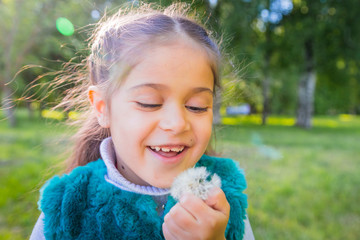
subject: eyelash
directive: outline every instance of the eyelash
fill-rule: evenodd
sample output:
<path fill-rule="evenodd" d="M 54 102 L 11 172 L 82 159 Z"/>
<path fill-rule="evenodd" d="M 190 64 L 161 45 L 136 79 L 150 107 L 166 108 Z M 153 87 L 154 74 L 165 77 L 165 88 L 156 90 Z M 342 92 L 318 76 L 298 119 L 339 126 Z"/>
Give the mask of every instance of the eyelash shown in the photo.
<path fill-rule="evenodd" d="M 208 109 L 208 107 L 203 108 L 201 107 L 187 106 L 186 107 L 186 108 L 193 112 L 198 113 L 206 112 Z"/>
<path fill-rule="evenodd" d="M 206 112 L 208 109 L 208 107 L 203 107 L 205 108 L 199 107 L 189 106 L 185 106 L 187 109 L 193 112 L 198 113 Z M 139 102 L 136 102 L 140 107 L 148 109 L 153 108 L 157 108 L 162 106 L 162 104 L 147 104 Z"/>
<path fill-rule="evenodd" d="M 146 108 L 157 108 L 161 106 L 161 104 L 147 104 L 139 102 L 135 102 L 141 107 Z"/>

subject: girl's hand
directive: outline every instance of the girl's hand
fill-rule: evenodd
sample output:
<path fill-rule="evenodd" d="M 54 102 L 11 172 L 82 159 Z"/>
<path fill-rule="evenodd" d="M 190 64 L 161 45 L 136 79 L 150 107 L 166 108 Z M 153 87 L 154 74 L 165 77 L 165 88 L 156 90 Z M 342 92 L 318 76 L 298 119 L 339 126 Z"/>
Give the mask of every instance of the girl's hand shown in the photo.
<path fill-rule="evenodd" d="M 230 206 L 223 191 L 219 188 L 214 188 L 210 193 L 208 199 L 205 201 L 192 195 L 185 195 L 180 200 L 170 211 L 164 218 L 163 231 L 165 239 L 169 240 L 176 239 L 184 239 L 189 240 L 202 239 L 200 240 L 209 239 L 225 239 L 225 231 L 229 218 Z"/>

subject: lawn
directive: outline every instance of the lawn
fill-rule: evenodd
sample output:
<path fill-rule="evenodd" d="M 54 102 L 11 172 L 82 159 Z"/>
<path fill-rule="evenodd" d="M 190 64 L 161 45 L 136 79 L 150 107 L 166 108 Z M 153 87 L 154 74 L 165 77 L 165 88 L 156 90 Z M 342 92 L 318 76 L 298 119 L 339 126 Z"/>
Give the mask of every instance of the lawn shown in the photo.
<path fill-rule="evenodd" d="M 308 131 L 289 126 L 289 118 L 272 118 L 269 126 L 260 126 L 251 118 L 225 118 L 226 125 L 216 128 L 216 149 L 224 156 L 238 160 L 245 171 L 248 183 L 247 193 L 249 200 L 248 214 L 256 239 L 344 239 L 351 240 L 360 239 L 360 206 L 358 202 L 360 198 L 360 140 L 360 118 L 345 116 L 337 117 L 318 117 L 314 119 L 315 127 Z M 27 120 L 25 112 L 19 111 L 19 127 L 10 130 L 5 121 L 0 121 L 0 239 L 21 239 L 28 238 L 39 214 L 37 208 L 38 190 L 44 182 L 61 168 L 58 163 L 64 158 L 69 141 L 64 126 L 56 122 L 40 119 Z"/>
<path fill-rule="evenodd" d="M 39 195 L 38 191 L 43 183 L 56 172 L 59 170 L 59 163 L 66 150 L 68 136 L 65 133 L 65 128 L 60 125 L 48 120 L 36 118 L 31 121 L 27 119 L 26 112 L 21 111 L 17 113 L 18 117 L 18 127 L 12 129 L 8 128 L 7 122 L 3 120 L 0 121 L 0 218 L 0 239 L 24 239 L 28 238 L 37 219 L 39 214 L 37 207 L 37 202 Z"/>

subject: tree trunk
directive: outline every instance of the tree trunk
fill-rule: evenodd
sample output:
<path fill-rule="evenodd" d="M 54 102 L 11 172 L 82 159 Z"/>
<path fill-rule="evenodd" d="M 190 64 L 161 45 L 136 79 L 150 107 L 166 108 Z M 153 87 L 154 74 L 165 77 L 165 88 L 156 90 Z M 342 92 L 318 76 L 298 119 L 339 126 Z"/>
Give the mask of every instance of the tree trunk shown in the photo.
<path fill-rule="evenodd" d="M 350 104 L 349 109 L 349 113 L 354 115 L 357 114 L 360 109 L 358 103 L 360 99 L 359 96 L 360 96 L 359 87 L 360 86 L 359 83 L 360 75 L 358 72 L 355 74 L 351 74 L 350 79 L 349 88 L 350 86 L 349 93 L 349 98 Z M 356 64 L 357 69 L 360 69 L 360 64 L 358 61 Z M 350 70 L 347 63 L 347 71 L 350 72 Z"/>
<path fill-rule="evenodd" d="M 268 69 L 269 65 L 269 58 L 265 57 L 264 76 L 262 87 L 263 101 L 262 121 L 262 125 L 266 125 L 267 119 L 267 117 L 269 113 L 269 94 L 270 82 L 270 78 Z"/>
<path fill-rule="evenodd" d="M 16 13 L 11 20 L 13 24 L 10 32 L 7 36 L 1 36 L 6 38 L 4 42 L 5 43 L 3 53 L 2 55 L 4 64 L 4 70 L 2 73 L 3 76 L 0 79 L 1 88 L 2 92 L 2 108 L 8 121 L 10 127 L 16 127 L 15 108 L 15 103 L 12 96 L 14 93 L 10 85 L 12 78 L 12 70 L 15 69 L 14 65 L 13 50 L 18 46 L 15 46 L 15 37 L 17 34 L 20 23 L 20 19 L 21 11 L 16 11 Z M 23 4 L 23 0 L 16 0 L 15 5 L 17 9 L 20 9 Z"/>
<path fill-rule="evenodd" d="M 221 124 L 221 117 L 220 113 L 221 101 L 222 100 L 221 95 L 221 90 L 218 88 L 217 88 L 214 100 L 213 109 L 213 123 L 214 125 L 218 125 Z"/>
<path fill-rule="evenodd" d="M 15 107 L 15 103 L 13 97 L 14 92 L 11 87 L 10 85 L 11 79 L 11 63 L 9 62 L 5 64 L 5 66 L 3 74 L 4 74 L 2 79 L 0 79 L 1 80 L 2 90 L 2 108 L 5 114 L 5 116 L 8 121 L 10 127 L 14 127 L 16 126 Z"/>
<path fill-rule="evenodd" d="M 12 90 L 9 85 L 5 85 L 4 87 L 3 85 L 3 93 L 2 104 L 2 108 L 8 121 L 10 127 L 14 127 L 16 126 L 15 109 L 15 104 L 12 99 L 12 94 L 13 94 Z"/>
<path fill-rule="evenodd" d="M 308 129 L 312 127 L 312 118 L 313 112 L 314 98 L 316 82 L 316 76 L 314 64 L 313 49 L 313 44 L 312 39 L 308 39 L 305 43 L 305 70 L 300 80 L 298 90 L 298 104 L 296 125 L 300 127 Z"/>
<path fill-rule="evenodd" d="M 34 117 L 34 112 L 31 102 L 32 101 L 26 100 L 26 107 L 28 111 L 28 115 L 29 119 L 33 119 Z"/>
<path fill-rule="evenodd" d="M 266 45 L 264 61 L 264 67 L 263 69 L 264 73 L 264 77 L 262 85 L 263 102 L 262 121 L 262 125 L 266 125 L 267 117 L 269 113 L 269 106 L 270 108 L 269 100 L 270 82 L 270 78 L 269 69 L 271 52 L 270 48 L 271 47 L 267 45 L 270 44 L 270 29 L 266 29 Z M 270 26 L 266 27 L 269 28 L 269 27 Z"/>
<path fill-rule="evenodd" d="M 270 64 L 270 60 L 272 52 L 271 39 L 271 33 L 270 24 L 269 22 L 266 26 L 265 39 L 265 44 L 264 42 L 265 47 L 264 56 L 264 64 L 263 68 L 264 78 L 262 84 L 263 105 L 262 118 L 262 125 L 266 125 L 267 119 L 267 117 L 270 111 L 269 97 L 270 85 L 270 80 L 271 82 L 269 70 Z M 270 4 L 269 0 L 267 2 L 267 8 L 269 8 Z"/>

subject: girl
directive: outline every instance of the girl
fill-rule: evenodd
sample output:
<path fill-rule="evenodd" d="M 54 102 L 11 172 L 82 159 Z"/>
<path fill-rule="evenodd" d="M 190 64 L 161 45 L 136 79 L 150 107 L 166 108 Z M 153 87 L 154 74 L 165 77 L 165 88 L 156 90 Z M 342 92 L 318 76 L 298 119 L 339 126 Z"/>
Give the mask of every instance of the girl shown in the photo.
<path fill-rule="evenodd" d="M 254 239 L 244 210 L 247 206 L 246 197 L 242 192 L 246 185 L 243 174 L 232 160 L 204 155 L 211 137 L 213 112 L 213 99 L 219 80 L 220 53 L 218 48 L 203 27 L 186 17 L 182 5 L 173 5 L 163 11 L 153 10 L 146 4 L 135 10 L 125 13 L 120 11 L 110 18 L 101 21 L 93 34 L 90 55 L 87 59 L 88 82 L 86 94 L 91 104 L 91 113 L 78 133 L 74 151 L 69 162 L 69 174 L 53 178 L 42 188 L 39 206 L 42 212 L 30 239 L 226 239 Z M 221 176 L 222 188 L 213 188 L 206 201 L 187 193 L 177 203 L 168 193 L 175 177 L 184 171 L 195 166 L 204 166 L 210 172 Z"/>

